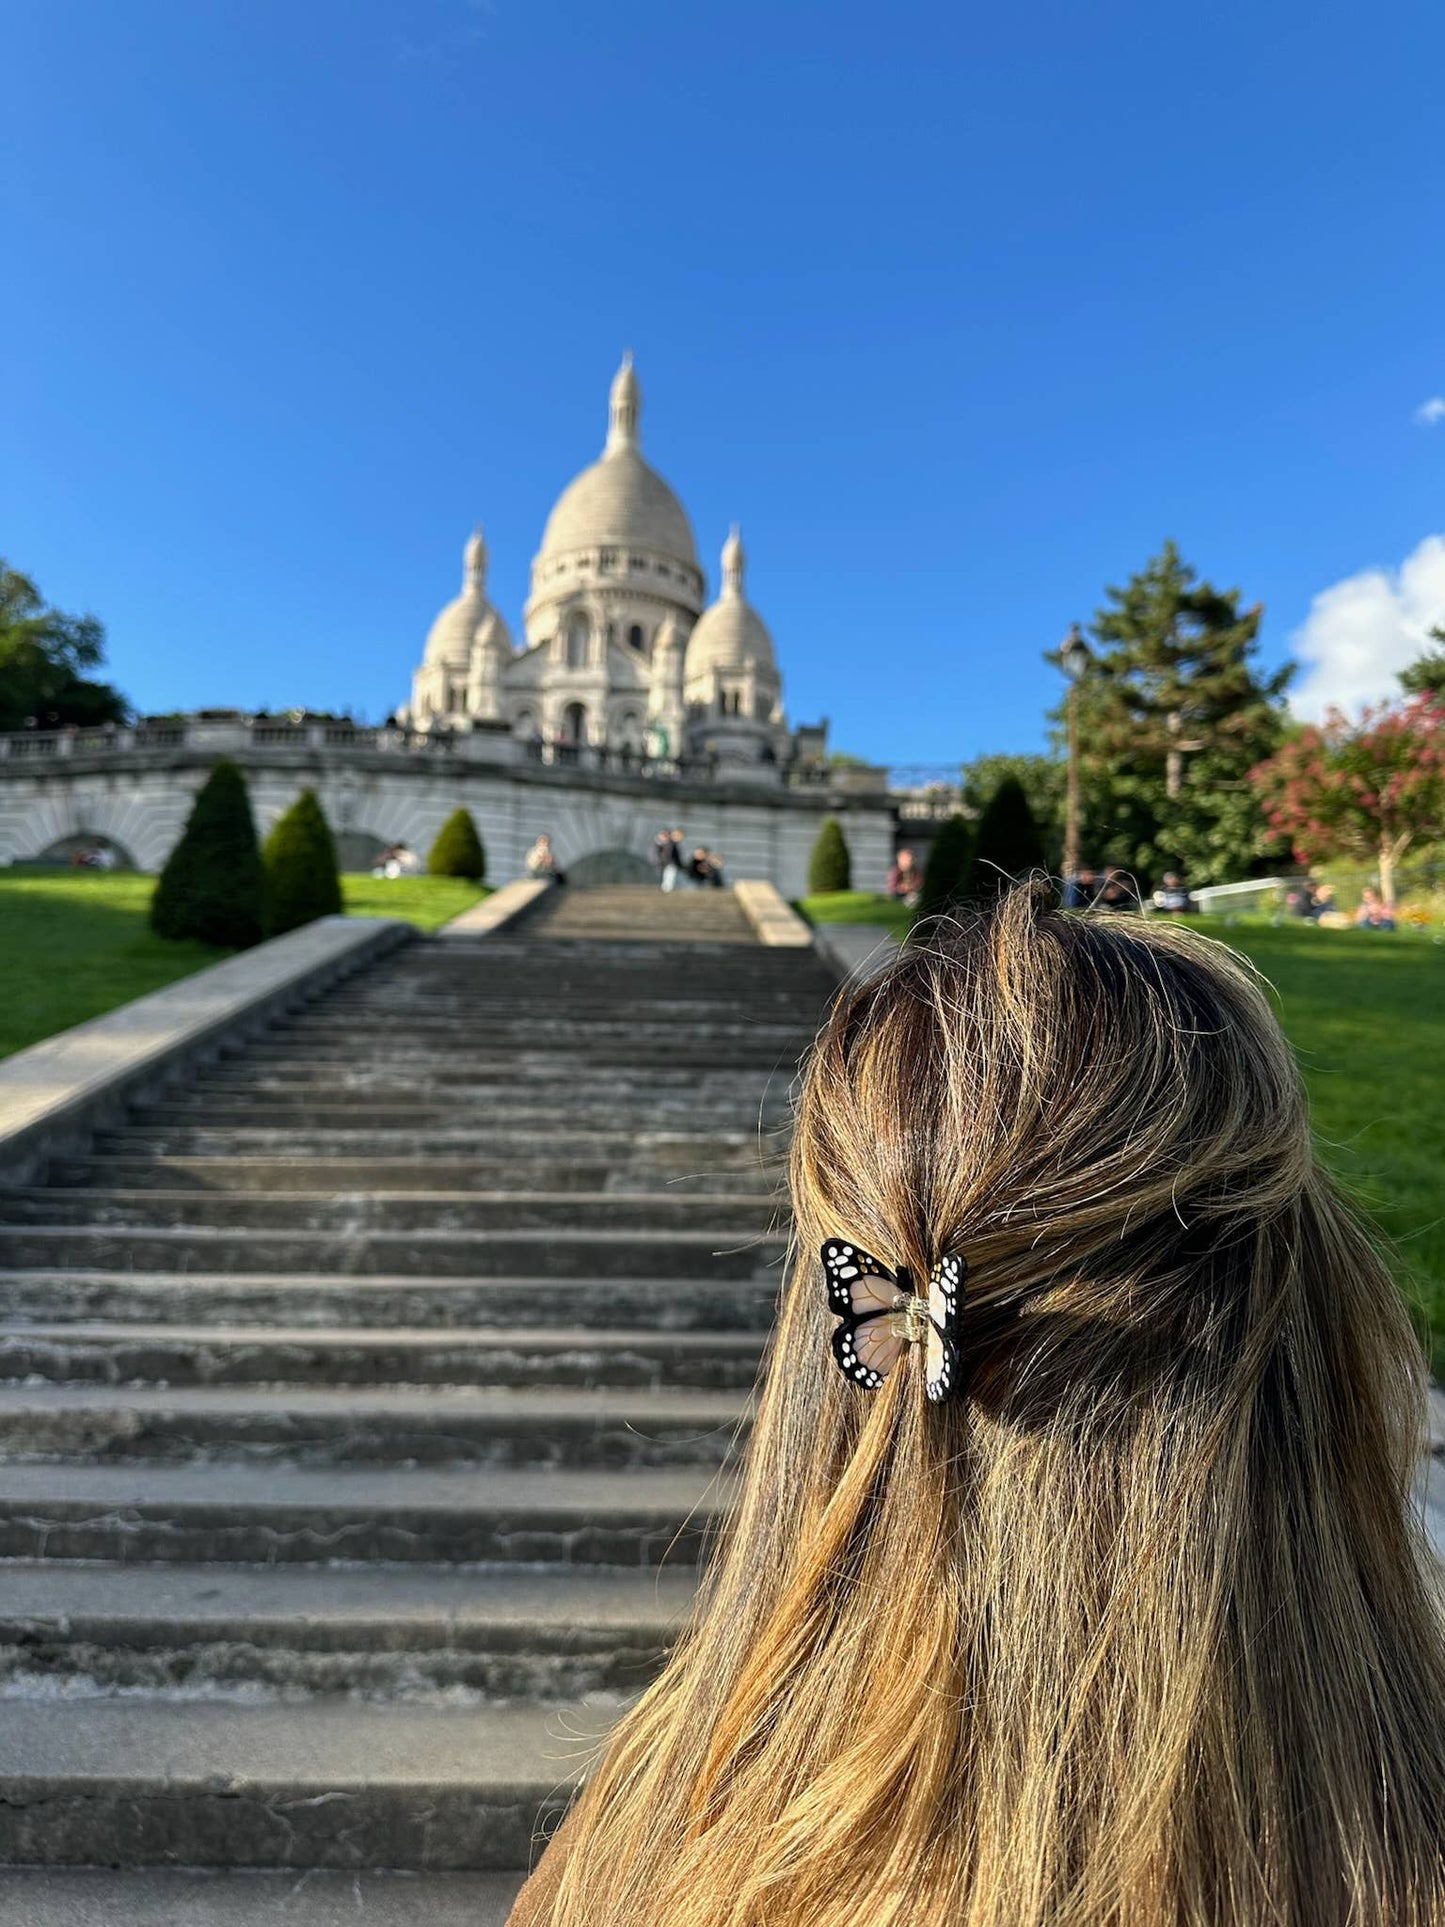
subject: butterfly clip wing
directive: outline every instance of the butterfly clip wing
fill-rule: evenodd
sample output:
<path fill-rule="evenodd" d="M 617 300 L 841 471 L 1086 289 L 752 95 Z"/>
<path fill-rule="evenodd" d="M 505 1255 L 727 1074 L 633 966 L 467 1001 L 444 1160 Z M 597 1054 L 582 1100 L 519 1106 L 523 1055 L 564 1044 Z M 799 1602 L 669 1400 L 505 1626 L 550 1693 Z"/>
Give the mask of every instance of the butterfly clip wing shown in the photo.
<path fill-rule="evenodd" d="M 966 1265 L 960 1256 L 941 1260 L 930 1275 L 926 1302 L 914 1297 L 910 1274 L 902 1268 L 895 1274 L 873 1256 L 845 1240 L 828 1239 L 821 1250 L 830 1308 L 839 1320 L 832 1337 L 833 1358 L 846 1378 L 866 1390 L 879 1390 L 910 1342 L 922 1336 L 926 1353 L 925 1378 L 927 1397 L 934 1403 L 948 1398 L 962 1383 L 961 1324 Z"/>

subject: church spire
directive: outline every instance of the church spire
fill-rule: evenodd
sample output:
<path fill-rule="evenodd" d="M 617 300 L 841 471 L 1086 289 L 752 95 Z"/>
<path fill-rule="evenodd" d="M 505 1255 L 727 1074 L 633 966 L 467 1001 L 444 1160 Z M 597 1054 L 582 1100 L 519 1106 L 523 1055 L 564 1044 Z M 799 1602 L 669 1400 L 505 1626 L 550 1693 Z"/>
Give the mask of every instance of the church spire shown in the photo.
<path fill-rule="evenodd" d="M 609 424 L 606 452 L 610 453 L 626 448 L 635 448 L 638 444 L 638 428 L 641 404 L 641 391 L 634 369 L 631 349 L 625 352 L 622 363 L 611 385 Z"/>
<path fill-rule="evenodd" d="M 465 546 L 463 592 L 471 592 L 479 596 L 484 595 L 488 562 L 488 552 L 482 527 L 479 523 L 474 529 Z"/>
<path fill-rule="evenodd" d="M 746 558 L 740 535 L 738 524 L 733 523 L 722 553 L 723 596 L 742 597 Z"/>

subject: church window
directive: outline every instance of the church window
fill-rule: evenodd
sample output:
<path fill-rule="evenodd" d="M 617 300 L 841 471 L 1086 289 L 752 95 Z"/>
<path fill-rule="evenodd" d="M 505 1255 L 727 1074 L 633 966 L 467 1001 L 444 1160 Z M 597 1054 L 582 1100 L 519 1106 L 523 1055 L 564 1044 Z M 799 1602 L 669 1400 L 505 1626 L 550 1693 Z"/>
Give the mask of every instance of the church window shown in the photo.
<path fill-rule="evenodd" d="M 658 561 L 655 566 L 657 574 L 664 577 L 668 577 L 672 574 L 669 565 L 662 561 Z"/>
<path fill-rule="evenodd" d="M 606 642 L 609 647 L 615 644 L 617 637 L 617 624 L 613 621 L 609 620 L 606 625 Z"/>
<path fill-rule="evenodd" d="M 587 716 L 586 707 L 578 702 L 567 706 L 563 716 L 563 739 L 570 744 L 579 745 L 586 741 Z"/>
<path fill-rule="evenodd" d="M 641 625 L 633 623 L 628 630 L 628 643 L 633 650 L 641 650 L 644 643 L 644 635 Z"/>
<path fill-rule="evenodd" d="M 645 571 L 647 567 L 647 562 L 645 557 L 633 554 L 629 554 L 629 571 L 638 572 Z"/>
<path fill-rule="evenodd" d="M 603 549 L 599 552 L 598 567 L 601 572 L 609 572 L 615 568 L 617 560 L 617 551 L 613 549 Z"/>
<path fill-rule="evenodd" d="M 449 692 L 448 707 L 451 713 L 461 713 L 465 707 L 465 689 L 460 685 L 454 685 Z"/>
<path fill-rule="evenodd" d="M 586 615 L 580 612 L 573 615 L 569 621 L 566 636 L 566 661 L 568 669 L 580 669 L 587 665 L 590 625 Z"/>

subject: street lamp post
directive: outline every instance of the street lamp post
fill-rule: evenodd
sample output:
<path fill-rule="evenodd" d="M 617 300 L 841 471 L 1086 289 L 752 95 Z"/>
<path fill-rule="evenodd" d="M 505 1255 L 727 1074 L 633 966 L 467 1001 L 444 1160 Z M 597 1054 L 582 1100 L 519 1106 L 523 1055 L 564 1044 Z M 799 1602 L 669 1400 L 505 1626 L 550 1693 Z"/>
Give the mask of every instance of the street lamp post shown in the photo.
<path fill-rule="evenodd" d="M 1081 860 L 1080 848 L 1079 772 L 1078 749 L 1078 705 L 1079 683 L 1092 661 L 1092 654 L 1077 622 L 1072 625 L 1060 648 L 1060 663 L 1069 681 L 1067 704 L 1067 780 L 1065 842 L 1063 866 L 1066 888 L 1078 874 Z"/>

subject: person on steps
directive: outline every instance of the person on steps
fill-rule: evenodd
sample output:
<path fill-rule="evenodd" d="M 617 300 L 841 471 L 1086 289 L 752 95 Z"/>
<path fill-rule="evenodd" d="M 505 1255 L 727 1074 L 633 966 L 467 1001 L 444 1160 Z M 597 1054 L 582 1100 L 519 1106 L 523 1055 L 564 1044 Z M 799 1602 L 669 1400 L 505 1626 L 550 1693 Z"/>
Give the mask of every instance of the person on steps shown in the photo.
<path fill-rule="evenodd" d="M 513 1910 L 514 1927 L 1438 1927 L 1445 1918 L 1445 1630 L 1413 1483 L 1425 1434 L 1425 1360 L 1380 1250 L 1315 1158 L 1301 1077 L 1260 979 L 1186 921 L 1055 912 L 1037 882 L 899 954 L 878 976 L 840 991 L 804 1072 L 792 1148 L 793 1254 L 737 1498 L 689 1627 L 657 1681 L 622 1718 L 589 1784 Z"/>
<path fill-rule="evenodd" d="M 548 833 L 540 833 L 528 853 L 526 859 L 526 868 L 529 876 L 535 879 L 546 879 L 558 885 L 565 884 L 567 879 L 557 859 Z"/>

